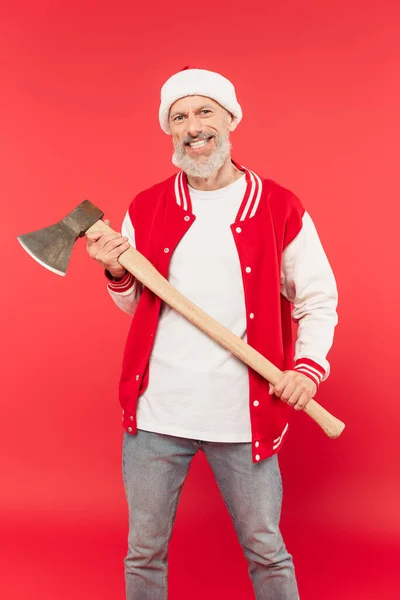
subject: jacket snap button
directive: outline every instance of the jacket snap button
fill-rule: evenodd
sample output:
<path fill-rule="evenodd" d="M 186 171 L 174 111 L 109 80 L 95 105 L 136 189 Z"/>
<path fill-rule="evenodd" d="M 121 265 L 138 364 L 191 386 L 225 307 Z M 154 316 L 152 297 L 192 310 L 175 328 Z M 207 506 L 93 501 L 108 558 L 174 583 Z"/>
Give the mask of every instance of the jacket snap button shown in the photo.
<path fill-rule="evenodd" d="M 130 427 L 128 427 L 128 432 L 131 433 L 132 432 L 132 428 Z"/>
<path fill-rule="evenodd" d="M 245 268 L 246 273 L 250 273 L 252 269 L 251 270 L 251 266 L 250 268 L 249 266 Z"/>
<path fill-rule="evenodd" d="M 259 404 L 259 401 L 257 400 L 256 399 L 253 403 L 253 404 L 256 408 Z"/>
<path fill-rule="evenodd" d="M 249 319 L 253 319 L 254 317 L 254 313 L 250 313 L 249 317 L 251 318 Z"/>
<path fill-rule="evenodd" d="M 139 375 L 136 375 L 136 379 L 138 382 L 139 378 Z"/>
<path fill-rule="evenodd" d="M 190 219 L 190 217 L 189 216 L 185 216 L 184 219 L 185 221 L 189 221 Z"/>
<path fill-rule="evenodd" d="M 167 253 L 169 253 L 169 248 L 164 248 L 164 252 Z"/>
<path fill-rule="evenodd" d="M 237 227 L 236 230 L 237 233 L 241 233 L 242 232 L 242 228 L 241 227 Z"/>
<path fill-rule="evenodd" d="M 255 447 L 258 448 L 259 446 L 259 441 L 256 441 L 255 443 Z"/>
<path fill-rule="evenodd" d="M 260 455 L 257 454 L 255 457 L 256 461 L 259 461 L 260 459 Z"/>

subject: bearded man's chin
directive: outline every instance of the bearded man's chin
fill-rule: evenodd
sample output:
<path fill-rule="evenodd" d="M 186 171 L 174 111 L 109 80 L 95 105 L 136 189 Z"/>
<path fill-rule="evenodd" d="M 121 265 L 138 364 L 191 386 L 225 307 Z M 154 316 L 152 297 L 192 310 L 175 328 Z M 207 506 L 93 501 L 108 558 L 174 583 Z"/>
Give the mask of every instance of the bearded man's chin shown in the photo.
<path fill-rule="evenodd" d="M 182 147 L 175 149 L 172 159 L 174 165 L 185 172 L 189 176 L 207 179 L 216 173 L 222 166 L 229 155 L 231 147 L 228 135 L 224 137 L 216 140 L 216 146 L 209 155 L 204 155 L 199 154 L 198 157 L 190 157 Z"/>

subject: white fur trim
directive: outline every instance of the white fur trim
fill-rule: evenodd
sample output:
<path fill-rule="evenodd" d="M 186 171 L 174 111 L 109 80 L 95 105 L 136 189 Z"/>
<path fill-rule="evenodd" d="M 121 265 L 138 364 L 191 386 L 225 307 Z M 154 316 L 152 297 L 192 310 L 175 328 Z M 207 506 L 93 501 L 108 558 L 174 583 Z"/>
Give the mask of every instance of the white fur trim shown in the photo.
<path fill-rule="evenodd" d="M 199 95 L 208 97 L 214 100 L 233 114 L 239 123 L 242 118 L 242 110 L 237 100 L 235 89 L 232 83 L 223 76 L 215 72 L 199 69 L 186 69 L 175 74 L 166 81 L 161 90 L 161 102 L 159 112 L 159 117 L 160 125 L 164 132 L 170 135 L 169 123 L 168 123 L 170 108 L 175 101 L 181 98 L 192 95 Z"/>

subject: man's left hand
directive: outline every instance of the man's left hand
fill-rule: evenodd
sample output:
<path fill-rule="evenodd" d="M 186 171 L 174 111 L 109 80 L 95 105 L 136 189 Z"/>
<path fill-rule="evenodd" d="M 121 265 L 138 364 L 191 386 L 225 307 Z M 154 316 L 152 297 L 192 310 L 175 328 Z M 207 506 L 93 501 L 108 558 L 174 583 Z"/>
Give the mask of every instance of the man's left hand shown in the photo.
<path fill-rule="evenodd" d="M 283 373 L 283 375 L 275 385 L 269 384 L 269 393 L 270 395 L 274 394 L 282 400 L 286 402 L 297 410 L 303 410 L 304 408 L 317 392 L 317 386 L 309 377 L 295 370 L 288 370 Z"/>

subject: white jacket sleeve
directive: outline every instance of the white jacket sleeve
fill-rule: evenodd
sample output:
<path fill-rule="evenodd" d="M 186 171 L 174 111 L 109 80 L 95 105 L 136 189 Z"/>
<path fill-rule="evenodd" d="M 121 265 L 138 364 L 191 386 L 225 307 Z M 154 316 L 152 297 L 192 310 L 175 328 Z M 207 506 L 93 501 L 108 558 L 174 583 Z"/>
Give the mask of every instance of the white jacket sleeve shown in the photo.
<path fill-rule="evenodd" d="M 133 315 L 136 309 L 139 300 L 142 287 L 140 282 L 136 281 L 130 273 L 126 273 L 122 280 L 118 281 L 108 281 L 108 290 L 112 299 L 118 307 L 128 314 Z M 128 212 L 127 212 L 123 221 L 121 231 L 122 235 L 127 237 L 132 247 L 135 247 L 135 235 L 133 226 Z"/>
<path fill-rule="evenodd" d="M 305 211 L 302 221 L 302 229 L 293 241 L 285 248 L 282 258 L 281 283 L 281 292 L 293 305 L 292 318 L 298 325 L 297 339 L 295 346 L 295 368 L 314 379 L 317 385 L 329 376 L 330 366 L 326 357 L 333 343 L 334 329 L 338 321 L 336 309 L 338 301 L 337 287 L 333 273 L 311 217 Z"/>

